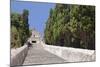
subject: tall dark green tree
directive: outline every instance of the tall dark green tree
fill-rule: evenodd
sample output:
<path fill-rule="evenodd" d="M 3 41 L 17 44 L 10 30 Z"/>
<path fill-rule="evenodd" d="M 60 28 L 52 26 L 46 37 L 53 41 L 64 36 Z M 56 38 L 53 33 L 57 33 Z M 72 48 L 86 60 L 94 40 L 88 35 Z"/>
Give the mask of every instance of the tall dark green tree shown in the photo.
<path fill-rule="evenodd" d="M 29 30 L 28 17 L 29 14 L 28 10 L 25 9 L 25 11 L 24 9 L 22 14 L 16 13 L 11 13 L 11 47 L 18 47 L 23 46 L 30 34 L 29 35 Z"/>
<path fill-rule="evenodd" d="M 45 37 L 45 42 L 48 44 L 56 45 L 61 46 L 73 47 L 80 48 L 91 49 L 95 49 L 95 7 L 93 6 L 77 5 L 72 5 L 60 4 L 56 4 L 55 8 L 50 10 L 50 15 L 47 21 L 46 26 L 45 32 L 44 32 L 45 34 L 44 39 Z"/>

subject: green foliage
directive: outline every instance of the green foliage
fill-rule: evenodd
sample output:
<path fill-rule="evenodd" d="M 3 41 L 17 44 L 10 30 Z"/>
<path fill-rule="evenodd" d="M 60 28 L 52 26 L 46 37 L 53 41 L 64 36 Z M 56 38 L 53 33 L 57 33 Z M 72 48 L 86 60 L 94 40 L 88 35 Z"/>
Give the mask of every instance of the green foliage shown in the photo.
<path fill-rule="evenodd" d="M 11 47 L 20 47 L 21 46 L 21 42 L 20 44 L 21 40 L 18 38 L 20 38 L 17 30 L 16 27 L 12 26 L 11 31 Z M 19 45 L 18 46 L 18 44 L 19 44 Z"/>
<path fill-rule="evenodd" d="M 93 6 L 77 5 L 70 5 L 60 4 L 56 4 L 55 8 L 50 10 L 50 15 L 47 21 L 46 26 L 45 33 L 44 31 L 45 37 L 44 35 L 45 41 L 48 45 L 49 44 L 61 46 L 73 47 L 80 48 L 91 49 L 95 49 L 95 7 Z"/>
<path fill-rule="evenodd" d="M 28 17 L 28 13 L 29 15 L 28 10 L 23 10 L 23 13 L 21 14 L 15 13 L 11 13 L 11 48 L 16 47 L 14 48 L 18 47 L 23 46 L 25 42 L 29 36 L 29 30 Z"/>

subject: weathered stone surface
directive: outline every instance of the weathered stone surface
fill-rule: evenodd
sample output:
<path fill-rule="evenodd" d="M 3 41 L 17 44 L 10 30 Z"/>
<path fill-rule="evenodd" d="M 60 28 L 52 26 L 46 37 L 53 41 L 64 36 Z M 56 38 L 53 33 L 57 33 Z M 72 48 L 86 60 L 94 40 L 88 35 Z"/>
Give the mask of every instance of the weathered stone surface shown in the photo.
<path fill-rule="evenodd" d="M 41 42 L 31 45 L 33 46 L 29 48 L 29 51 L 27 45 L 25 45 L 22 47 L 16 49 L 12 49 L 11 52 L 11 66 L 20 65 L 29 65 L 44 64 L 58 63 L 71 62 L 79 62 L 83 61 L 81 62 L 86 61 L 95 61 L 95 50 L 77 49 L 79 48 L 76 48 L 64 47 L 49 45 L 47 45 L 41 41 Z"/>
<path fill-rule="evenodd" d="M 21 48 L 11 49 L 11 66 L 22 65 L 23 62 L 26 56 L 28 49 L 27 45 L 23 45 L 25 46 L 19 47 Z"/>
<path fill-rule="evenodd" d="M 56 55 L 66 60 L 66 62 L 80 62 L 91 61 L 95 61 L 95 50 L 91 50 L 83 49 L 74 48 L 66 47 L 54 46 L 43 44 L 44 45 L 44 49 L 48 51 L 48 52 L 52 52 L 51 53 Z"/>
<path fill-rule="evenodd" d="M 38 64 L 46 64 L 57 63 L 61 63 L 65 62 L 65 60 L 47 51 L 42 48 L 44 47 L 40 44 L 34 44 L 29 50 L 26 58 L 25 59 L 24 63 L 23 64 L 23 65 L 27 65 Z"/>

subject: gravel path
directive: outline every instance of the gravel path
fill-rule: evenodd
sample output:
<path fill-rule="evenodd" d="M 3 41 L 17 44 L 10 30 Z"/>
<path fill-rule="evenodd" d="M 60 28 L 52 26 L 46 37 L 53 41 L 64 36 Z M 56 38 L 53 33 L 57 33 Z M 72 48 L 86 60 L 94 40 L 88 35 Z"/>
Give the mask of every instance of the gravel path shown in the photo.
<path fill-rule="evenodd" d="M 49 51 L 44 50 L 42 46 L 38 44 L 34 44 L 28 51 L 28 53 L 24 61 L 23 65 L 27 65 L 38 64 L 46 64 L 57 63 L 61 63 L 65 62 L 65 60 L 55 55 L 48 52 Z"/>

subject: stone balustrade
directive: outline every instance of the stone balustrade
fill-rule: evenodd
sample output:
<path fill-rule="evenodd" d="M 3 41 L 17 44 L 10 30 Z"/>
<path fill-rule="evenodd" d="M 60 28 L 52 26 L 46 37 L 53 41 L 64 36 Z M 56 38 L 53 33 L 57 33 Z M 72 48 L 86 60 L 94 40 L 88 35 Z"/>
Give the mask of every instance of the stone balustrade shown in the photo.
<path fill-rule="evenodd" d="M 79 49 L 79 48 L 63 47 L 50 45 L 47 45 L 42 42 L 42 44 L 45 50 L 49 51 L 47 52 L 51 52 L 51 53 L 56 55 L 66 60 L 66 62 L 80 62 L 91 61 L 95 61 L 95 50 Z"/>
<path fill-rule="evenodd" d="M 11 66 L 22 65 L 25 58 L 27 54 L 28 49 L 27 45 L 25 45 L 19 48 L 15 48 L 11 49 Z"/>

